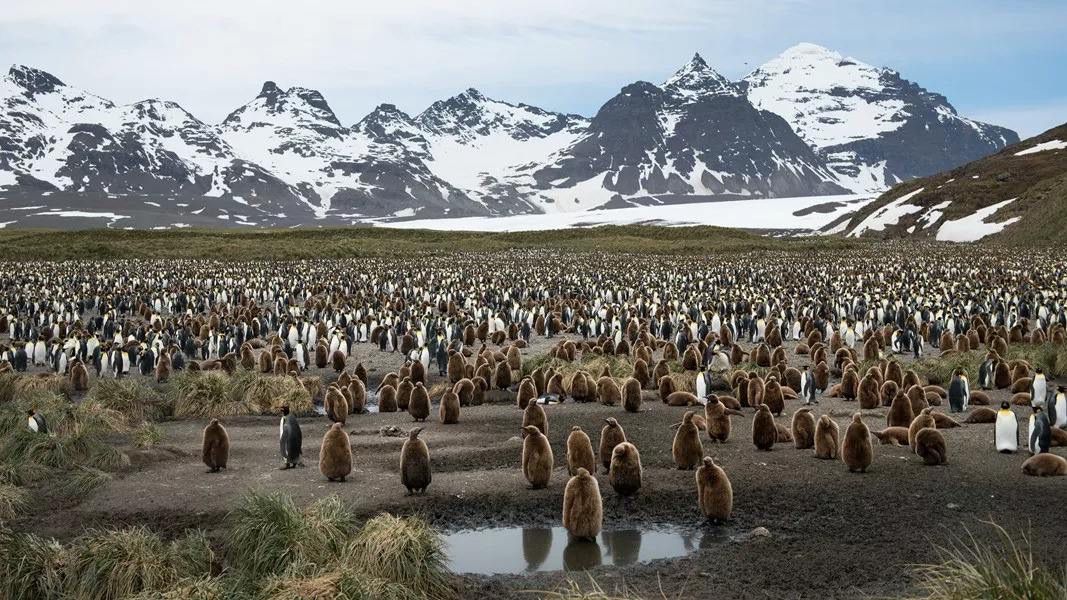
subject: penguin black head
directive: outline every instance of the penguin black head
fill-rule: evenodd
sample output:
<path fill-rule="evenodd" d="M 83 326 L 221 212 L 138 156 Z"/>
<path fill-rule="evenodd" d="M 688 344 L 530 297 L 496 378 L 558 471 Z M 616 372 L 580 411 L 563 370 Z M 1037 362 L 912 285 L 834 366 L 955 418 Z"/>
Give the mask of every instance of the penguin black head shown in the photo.
<path fill-rule="evenodd" d="M 1002 410 L 1006 410 L 1010 409 L 1010 403 L 1007 401 L 1002 401 L 1001 404 L 1001 408 Z"/>
<path fill-rule="evenodd" d="M 280 409 L 282 416 L 286 416 L 290 414 L 290 409 L 288 405 L 283 405 Z"/>
<path fill-rule="evenodd" d="M 34 409 L 31 409 L 27 411 L 27 415 L 30 417 L 33 417 L 36 413 Z"/>

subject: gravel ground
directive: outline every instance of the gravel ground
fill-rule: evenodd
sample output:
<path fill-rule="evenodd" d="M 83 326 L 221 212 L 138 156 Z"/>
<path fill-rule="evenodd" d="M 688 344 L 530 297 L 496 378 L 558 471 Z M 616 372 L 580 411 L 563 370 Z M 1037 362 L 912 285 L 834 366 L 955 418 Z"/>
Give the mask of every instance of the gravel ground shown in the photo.
<path fill-rule="evenodd" d="M 707 528 L 697 506 L 693 472 L 675 470 L 671 456 L 672 428 L 686 409 L 669 407 L 647 394 L 643 413 L 630 414 L 617 407 L 569 402 L 546 407 L 556 466 L 548 489 L 528 490 L 520 470 L 522 414 L 506 394 L 496 394 L 497 403 L 463 409 L 458 425 L 440 425 L 434 406 L 422 437 L 429 444 L 434 480 L 425 496 L 407 497 L 397 470 L 402 438 L 380 436 L 382 426 L 412 427 L 407 413 L 368 414 L 348 417 L 356 465 L 347 483 L 328 483 L 317 469 L 319 443 L 328 423 L 325 417 L 303 417 L 305 468 L 280 471 L 276 417 L 239 417 L 223 419 L 231 438 L 230 468 L 210 476 L 198 458 L 203 420 L 162 422 L 163 445 L 148 451 L 130 449 L 133 467 L 78 504 L 48 501 L 16 523 L 17 528 L 64 538 L 77 534 L 82 527 L 139 523 L 167 532 L 198 526 L 221 538 L 223 517 L 246 490 L 282 491 L 303 502 L 338 493 L 361 518 L 383 511 L 420 515 L 446 531 L 496 526 L 559 526 L 566 478 L 565 439 L 572 425 L 582 426 L 596 445 L 604 417 L 615 416 L 643 455 L 644 485 L 638 497 L 624 502 L 615 496 L 604 474 L 598 474 L 604 498 L 604 528 L 610 530 L 666 526 L 694 530 Z M 734 489 L 734 515 L 725 532 L 734 535 L 764 526 L 771 532 L 768 538 L 705 544 L 687 556 L 622 567 L 599 567 L 590 573 L 607 591 L 628 587 L 648 596 L 741 598 L 843 598 L 898 596 L 915 591 L 908 565 L 936 559 L 933 544 L 944 544 L 969 529 L 980 538 L 994 538 L 993 530 L 979 522 L 991 518 L 1012 531 L 1030 531 L 1038 555 L 1058 555 L 1063 535 L 1061 508 L 1067 496 L 1064 478 L 1028 478 L 1020 471 L 1027 454 L 1004 455 L 994 452 L 992 425 L 970 425 L 944 430 L 950 460 L 946 466 L 926 467 L 904 447 L 876 445 L 874 463 L 867 474 L 851 474 L 841 462 L 816 460 L 810 452 L 779 443 L 771 452 L 758 452 L 751 442 L 751 410 L 734 419 L 732 437 L 726 444 L 703 446 L 728 473 Z M 570 577 L 588 583 L 583 576 L 556 571 L 534 574 L 459 577 L 464 597 L 513 598 L 518 589 L 555 589 Z M 361 360 L 370 372 L 371 387 L 402 362 L 400 356 L 357 344 L 349 364 Z M 824 397 L 815 412 L 830 414 L 844 430 L 857 404 Z M 867 425 L 876 430 L 885 426 L 885 409 L 865 411 Z M 543 353 L 552 342 L 537 338 L 525 355 Z M 780 422 L 787 425 L 799 401 L 789 401 Z M 990 393 L 996 404 L 1011 395 L 1005 391 Z M 789 354 L 791 363 L 803 364 L 807 359 Z M 1015 407 L 1021 420 L 1029 411 Z M 430 386 L 438 380 L 432 367 Z"/>

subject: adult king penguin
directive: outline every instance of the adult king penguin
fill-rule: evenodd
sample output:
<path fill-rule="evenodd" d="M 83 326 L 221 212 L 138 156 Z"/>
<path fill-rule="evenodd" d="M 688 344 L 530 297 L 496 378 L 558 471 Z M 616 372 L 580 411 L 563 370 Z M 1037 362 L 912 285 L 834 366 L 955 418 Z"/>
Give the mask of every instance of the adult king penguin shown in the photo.
<path fill-rule="evenodd" d="M 955 413 L 966 411 L 968 407 L 970 394 L 969 385 L 965 374 L 962 369 L 957 369 L 954 374 L 948 390 L 948 398 L 951 411 Z"/>
<path fill-rule="evenodd" d="M 813 373 L 811 371 L 807 365 L 804 365 L 801 377 L 801 396 L 805 401 L 805 405 L 819 404 L 816 398 L 816 387 Z"/>
<path fill-rule="evenodd" d="M 1045 406 L 1048 393 L 1048 387 L 1046 378 L 1041 368 L 1037 368 L 1030 387 L 1031 403 L 1034 406 Z"/>
<path fill-rule="evenodd" d="M 1039 406 L 1033 406 L 1033 413 L 1030 418 L 1028 430 L 1028 448 L 1032 454 L 1039 454 L 1048 452 L 1051 442 L 1051 432 L 1049 415 Z"/>
<path fill-rule="evenodd" d="M 1019 432 L 1018 421 L 1013 411 L 1009 402 L 1005 401 L 1001 403 L 1001 407 L 997 414 L 994 428 L 995 436 L 995 446 L 997 451 L 1003 453 L 1013 453 L 1017 451 L 1018 447 L 1018 438 Z"/>
<path fill-rule="evenodd" d="M 43 416 L 37 413 L 32 409 L 27 412 L 28 417 L 27 421 L 28 429 L 33 432 L 37 433 L 48 434 L 48 429 L 47 424 Z"/>
<path fill-rule="evenodd" d="M 1053 426 L 1062 429 L 1067 428 L 1067 386 L 1058 386 L 1052 406 L 1054 411 L 1054 416 L 1052 419 Z"/>
<path fill-rule="evenodd" d="M 281 411 L 282 416 L 280 422 L 280 449 L 282 457 L 284 461 L 283 470 L 303 465 L 300 460 L 302 452 L 302 433 L 298 422 L 295 416 L 290 414 L 290 410 L 288 406 L 282 406 Z"/>

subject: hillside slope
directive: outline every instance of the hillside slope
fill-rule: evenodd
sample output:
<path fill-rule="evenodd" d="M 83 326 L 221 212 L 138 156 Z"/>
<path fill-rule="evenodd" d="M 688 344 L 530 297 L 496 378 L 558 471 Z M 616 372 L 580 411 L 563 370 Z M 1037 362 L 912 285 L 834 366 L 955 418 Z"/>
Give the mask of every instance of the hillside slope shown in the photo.
<path fill-rule="evenodd" d="M 995 154 L 942 173 L 897 185 L 855 214 L 827 225 L 825 231 L 854 237 L 935 239 L 939 241 L 962 242 L 984 240 L 1018 243 L 1050 243 L 1067 239 L 1067 123 L 1008 147 Z"/>

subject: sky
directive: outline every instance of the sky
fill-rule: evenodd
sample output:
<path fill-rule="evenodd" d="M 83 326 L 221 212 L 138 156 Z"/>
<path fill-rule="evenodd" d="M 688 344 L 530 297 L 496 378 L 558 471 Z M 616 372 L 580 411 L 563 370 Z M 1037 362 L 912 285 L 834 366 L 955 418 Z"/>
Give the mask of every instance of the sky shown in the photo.
<path fill-rule="evenodd" d="M 661 82 L 698 52 L 723 75 L 736 79 L 798 42 L 816 43 L 871 64 L 895 68 L 906 78 L 947 96 L 961 114 L 1012 128 L 1026 137 L 1067 121 L 1067 1 L 903 0 L 892 2 L 857 0 L 522 0 L 496 1 L 418 0 L 367 1 L 183 0 L 4 0 L 0 16 L 0 64 L 25 64 L 46 70 L 68 83 L 123 104 L 153 97 L 173 100 L 204 121 L 217 122 L 256 95 L 265 81 L 320 90 L 344 125 L 354 124 L 380 103 L 391 103 L 414 115 L 435 101 L 474 86 L 490 97 L 590 116 L 622 87 L 636 80 Z"/>

